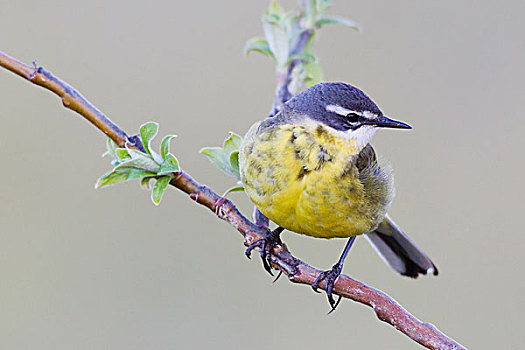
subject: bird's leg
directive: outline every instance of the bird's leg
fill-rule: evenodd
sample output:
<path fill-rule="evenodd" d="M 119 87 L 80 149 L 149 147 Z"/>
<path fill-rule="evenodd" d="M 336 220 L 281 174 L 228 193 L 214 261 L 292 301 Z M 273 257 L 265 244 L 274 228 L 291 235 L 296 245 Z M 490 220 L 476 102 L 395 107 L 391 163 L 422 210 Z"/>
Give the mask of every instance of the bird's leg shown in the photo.
<path fill-rule="evenodd" d="M 264 269 L 271 275 L 273 276 L 271 264 L 271 257 L 274 247 L 278 245 L 282 245 L 282 242 L 280 238 L 280 233 L 285 229 L 280 226 L 268 233 L 265 237 L 250 244 L 246 250 L 245 253 L 248 258 L 251 258 L 251 253 L 254 248 L 259 247 L 260 249 L 260 254 L 263 264 Z"/>
<path fill-rule="evenodd" d="M 336 308 L 341 300 L 341 295 L 336 302 L 332 295 L 333 285 L 334 287 L 335 282 L 341 273 L 345 259 L 356 237 L 352 236 L 348 241 L 340 258 L 337 263 L 333 266 L 331 270 L 325 271 L 319 274 L 317 278 L 311 286 L 315 292 L 319 292 L 318 290 L 319 284 L 322 280 L 326 280 L 326 284 L 325 288 L 329 303 L 331 307 L 331 311 L 329 313 L 333 312 Z"/>

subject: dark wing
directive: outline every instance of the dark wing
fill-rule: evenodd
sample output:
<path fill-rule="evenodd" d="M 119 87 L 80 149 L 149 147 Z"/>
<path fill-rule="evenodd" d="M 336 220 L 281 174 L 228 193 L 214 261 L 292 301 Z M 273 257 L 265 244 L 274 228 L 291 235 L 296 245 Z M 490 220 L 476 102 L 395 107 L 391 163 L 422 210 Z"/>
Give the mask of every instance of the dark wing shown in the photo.
<path fill-rule="evenodd" d="M 410 239 L 387 215 L 383 221 L 376 230 L 365 235 L 368 240 L 385 262 L 400 274 L 411 277 L 416 277 L 420 274 L 438 274 L 437 268 L 424 252 L 419 249 Z M 379 167 L 373 147 L 369 143 L 357 156 L 355 160 L 355 164 L 359 172 L 360 179 L 367 188 L 367 192 L 370 197 L 376 194 L 381 198 L 383 190 L 381 184 L 388 183 L 391 185 L 392 178 Z"/>
<path fill-rule="evenodd" d="M 390 265 L 394 270 L 403 275 L 415 278 L 420 274 L 429 274 L 438 275 L 438 269 L 425 253 L 419 248 L 415 244 L 387 215 L 384 220 L 375 231 L 367 234 L 365 236 L 378 253 L 388 265 Z"/>
<path fill-rule="evenodd" d="M 368 145 L 363 148 L 358 154 L 354 162 L 356 166 L 359 171 L 359 173 L 363 173 L 366 169 L 371 168 L 376 168 L 377 166 L 377 160 L 375 152 L 373 148 L 369 143 Z"/>
<path fill-rule="evenodd" d="M 384 216 L 384 211 L 381 215 L 379 212 L 390 206 L 390 204 L 394 196 L 393 177 L 391 169 L 388 165 L 383 167 L 379 165 L 375 152 L 372 146 L 368 144 L 356 155 L 352 162 L 358 171 L 359 181 L 363 184 L 366 195 L 372 207 L 376 206 L 379 215 Z"/>

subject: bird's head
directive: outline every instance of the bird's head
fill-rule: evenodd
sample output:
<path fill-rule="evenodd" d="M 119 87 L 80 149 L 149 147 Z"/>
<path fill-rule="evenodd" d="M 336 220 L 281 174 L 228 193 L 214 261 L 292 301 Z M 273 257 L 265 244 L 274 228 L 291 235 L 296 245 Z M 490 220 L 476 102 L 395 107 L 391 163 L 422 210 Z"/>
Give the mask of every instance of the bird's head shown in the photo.
<path fill-rule="evenodd" d="M 292 112 L 295 116 L 307 117 L 343 133 L 348 137 L 354 139 L 360 148 L 369 143 L 379 128 L 394 128 L 411 129 L 410 125 L 386 117 L 372 100 L 361 90 L 346 83 L 322 83 L 311 87 L 294 97 L 285 104 L 283 111 Z"/>

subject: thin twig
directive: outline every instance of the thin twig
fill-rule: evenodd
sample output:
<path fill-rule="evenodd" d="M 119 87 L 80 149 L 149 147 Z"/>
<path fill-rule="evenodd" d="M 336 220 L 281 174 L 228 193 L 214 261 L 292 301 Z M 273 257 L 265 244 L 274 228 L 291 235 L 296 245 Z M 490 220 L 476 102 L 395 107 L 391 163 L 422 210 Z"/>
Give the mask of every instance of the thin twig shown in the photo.
<path fill-rule="evenodd" d="M 379 319 L 390 324 L 413 340 L 430 349 L 466 349 L 430 324 L 421 322 L 390 297 L 384 293 L 341 274 L 334 286 L 333 293 L 341 296 L 372 307 Z M 31 67 L 0 52 L 0 65 L 37 85 L 41 86 L 55 93 L 62 99 L 64 106 L 75 111 L 87 119 L 119 145 L 124 145 L 128 142 L 133 142 L 137 138 L 130 137 L 69 85 L 42 68 Z M 180 171 L 169 184 L 190 195 L 193 200 L 211 210 L 220 218 L 228 222 L 238 230 L 244 237 L 246 246 L 264 237 L 268 232 L 267 228 L 253 223 L 240 213 L 233 203 L 227 199 L 220 196 L 206 186 L 201 185 L 185 172 Z M 273 267 L 281 271 L 288 276 L 291 282 L 311 285 L 321 271 L 296 258 L 291 254 L 286 245 L 282 245 L 274 249 L 271 259 Z M 136 148 L 142 148 L 140 144 L 136 144 Z"/>
<path fill-rule="evenodd" d="M 31 67 L 8 56 L 0 52 L 0 65 L 37 85 L 52 91 L 60 97 L 64 106 L 80 114 L 117 143 L 120 147 L 124 147 L 127 142 L 133 144 L 132 140 L 128 137 L 129 136 L 116 125 L 100 111 L 85 99 L 82 95 L 69 85 L 51 74 L 42 67 Z"/>

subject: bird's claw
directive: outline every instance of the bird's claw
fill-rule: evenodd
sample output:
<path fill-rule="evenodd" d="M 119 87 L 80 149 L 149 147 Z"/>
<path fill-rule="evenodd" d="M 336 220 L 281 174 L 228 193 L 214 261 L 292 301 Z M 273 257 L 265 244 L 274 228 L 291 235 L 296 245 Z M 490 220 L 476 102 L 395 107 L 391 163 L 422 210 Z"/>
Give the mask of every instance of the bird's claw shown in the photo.
<path fill-rule="evenodd" d="M 331 309 L 328 314 L 329 314 L 335 310 L 339 304 L 341 300 L 341 295 L 336 301 L 333 297 L 332 290 L 333 292 L 333 287 L 337 279 L 341 273 L 342 266 L 336 263 L 331 270 L 325 271 L 319 274 L 319 275 L 316 279 L 311 286 L 315 292 L 320 293 L 318 289 L 321 281 L 325 280 L 326 282 L 325 288 L 327 296 Z"/>
<path fill-rule="evenodd" d="M 250 244 L 246 250 L 245 254 L 247 258 L 251 259 L 251 252 L 256 248 L 260 248 L 260 254 L 264 268 L 270 275 L 274 276 L 271 265 L 271 258 L 273 253 L 273 249 L 282 243 L 279 236 L 280 232 L 283 230 L 279 228 L 275 230 L 268 233 L 265 237 Z"/>

